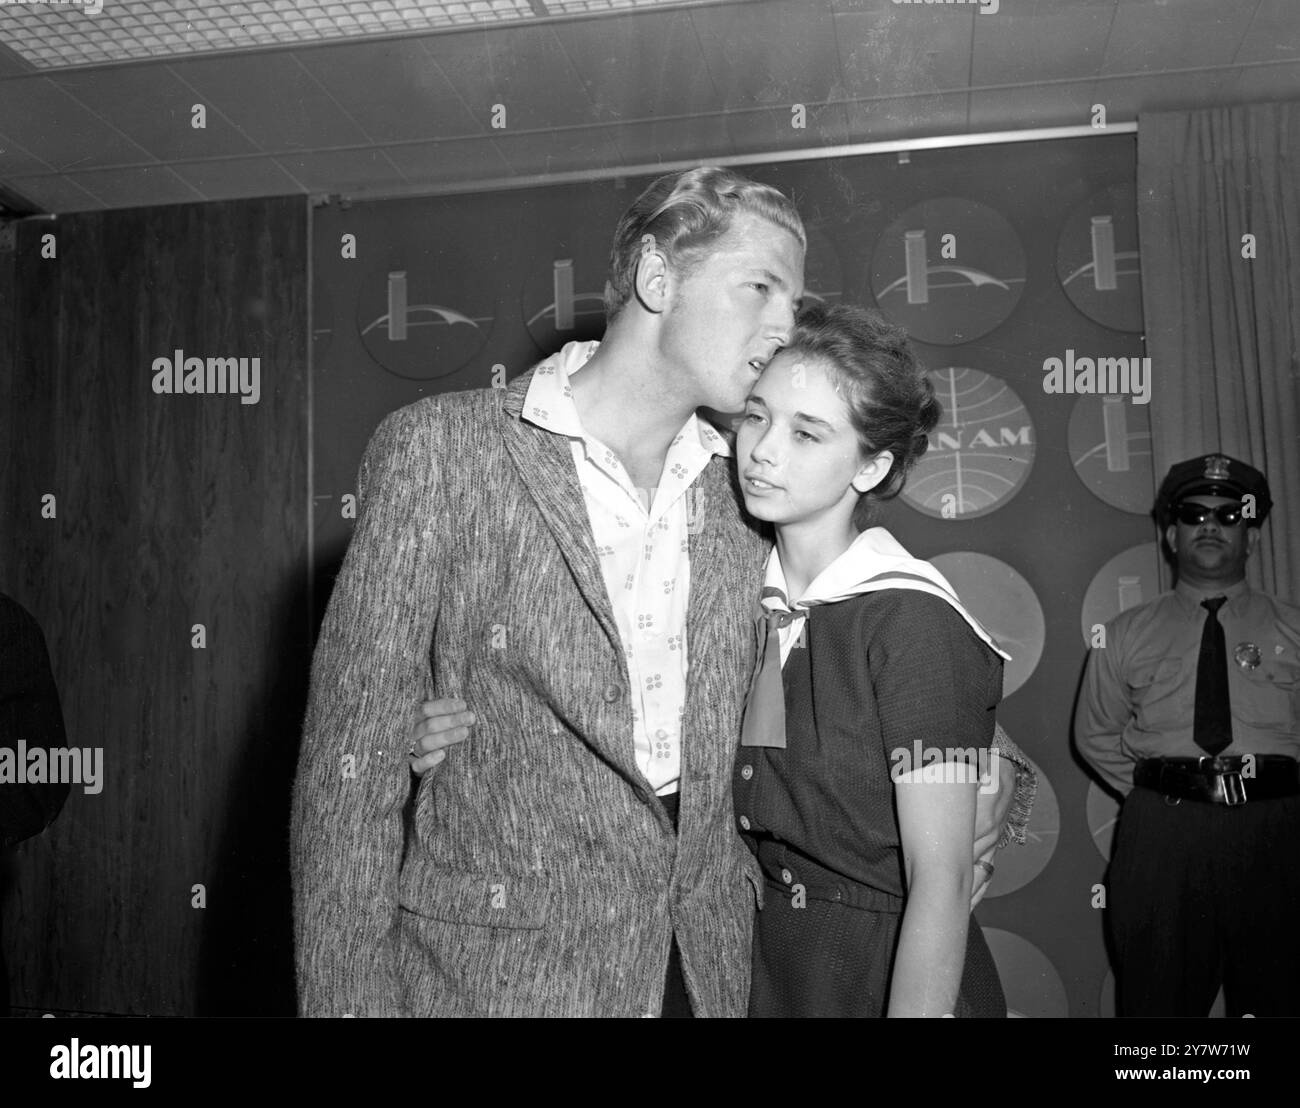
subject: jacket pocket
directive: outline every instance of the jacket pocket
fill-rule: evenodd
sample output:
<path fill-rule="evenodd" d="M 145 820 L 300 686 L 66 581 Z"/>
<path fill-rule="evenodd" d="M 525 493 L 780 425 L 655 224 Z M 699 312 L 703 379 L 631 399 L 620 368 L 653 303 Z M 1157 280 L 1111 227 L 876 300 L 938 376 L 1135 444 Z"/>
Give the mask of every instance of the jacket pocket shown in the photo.
<path fill-rule="evenodd" d="M 467 872 L 442 869 L 416 863 L 405 866 L 399 878 L 399 903 L 401 907 L 424 918 L 467 925 L 522 930 L 541 929 L 546 922 L 549 905 L 549 883 L 543 878 Z"/>

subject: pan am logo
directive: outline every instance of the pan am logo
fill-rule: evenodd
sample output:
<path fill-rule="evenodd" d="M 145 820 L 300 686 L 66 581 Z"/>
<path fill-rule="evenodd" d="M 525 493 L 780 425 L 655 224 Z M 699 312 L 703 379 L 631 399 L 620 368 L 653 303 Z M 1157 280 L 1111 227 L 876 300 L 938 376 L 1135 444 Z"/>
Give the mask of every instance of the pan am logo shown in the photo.
<path fill-rule="evenodd" d="M 927 373 L 943 409 L 943 417 L 930 438 L 928 451 L 913 468 L 901 497 L 924 514 L 940 518 L 972 518 L 991 513 L 1021 488 L 1033 464 L 1036 438 L 1033 423 L 1018 396 L 1002 380 L 971 368 L 951 367 Z"/>
<path fill-rule="evenodd" d="M 1069 453 L 1078 478 L 1102 501 L 1121 510 L 1143 515 L 1150 511 L 1155 483 L 1153 475 L 1150 419 L 1145 407 L 1127 403 L 1122 396 L 1080 396 L 1071 413 L 1067 435 Z"/>
<path fill-rule="evenodd" d="M 605 327 L 604 292 L 606 263 L 594 243 L 582 243 L 574 249 L 562 243 L 559 249 L 567 253 L 555 257 L 545 274 L 530 274 L 524 292 L 523 303 L 525 327 L 542 353 L 549 355 L 568 342 L 597 340 L 603 335 Z"/>
<path fill-rule="evenodd" d="M 872 260 L 871 281 L 873 294 L 879 307 L 918 340 L 942 346 L 968 342 L 990 332 L 1012 313 L 1024 289 L 1026 265 L 1024 252 L 1014 229 L 997 211 L 976 202 L 952 197 L 926 201 L 907 210 L 880 235 Z"/>
<path fill-rule="evenodd" d="M 1143 326 L 1136 201 L 1133 186 L 1125 184 L 1112 186 L 1095 194 L 1072 211 L 1063 224 L 1058 242 L 1057 271 L 1063 289 L 1076 308 L 1091 319 L 1109 328 L 1129 332 L 1141 332 Z"/>
<path fill-rule="evenodd" d="M 470 362 L 486 344 L 493 316 L 452 306 L 477 299 L 482 306 L 491 302 L 490 282 L 473 280 L 474 270 L 462 267 L 458 258 L 436 257 L 417 257 L 418 269 L 398 258 L 370 273 L 359 295 L 357 326 L 361 343 L 380 367 L 398 377 L 414 380 L 431 380 L 449 376 Z"/>

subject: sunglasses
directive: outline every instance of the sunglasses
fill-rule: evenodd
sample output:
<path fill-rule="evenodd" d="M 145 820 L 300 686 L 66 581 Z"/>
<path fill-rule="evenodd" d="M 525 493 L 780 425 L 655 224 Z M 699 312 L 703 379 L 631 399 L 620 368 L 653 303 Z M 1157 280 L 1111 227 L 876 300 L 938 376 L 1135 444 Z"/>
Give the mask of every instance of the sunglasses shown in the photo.
<path fill-rule="evenodd" d="M 1184 525 L 1193 526 L 1199 525 L 1212 515 L 1221 527 L 1234 527 L 1242 521 L 1242 508 L 1238 505 L 1224 505 L 1212 508 L 1206 505 L 1193 502 L 1183 502 L 1177 506 L 1174 513 L 1177 520 Z"/>

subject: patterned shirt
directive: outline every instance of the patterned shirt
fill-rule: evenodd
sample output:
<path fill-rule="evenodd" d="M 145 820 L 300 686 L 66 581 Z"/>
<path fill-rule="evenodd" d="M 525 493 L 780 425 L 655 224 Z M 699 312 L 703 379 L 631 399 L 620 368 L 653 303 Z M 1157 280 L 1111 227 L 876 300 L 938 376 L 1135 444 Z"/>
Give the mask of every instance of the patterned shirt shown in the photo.
<path fill-rule="evenodd" d="M 523 418 L 551 432 L 568 436 L 608 594 L 624 650 L 633 697 L 634 742 L 638 766 L 658 795 L 677 792 L 680 773 L 680 745 L 688 665 L 685 629 L 690 580 L 689 536 L 698 519 L 691 486 L 714 455 L 730 455 L 728 444 L 708 423 L 693 414 L 670 444 L 661 477 L 648 511 L 616 453 L 584 431 L 568 381 L 596 351 L 597 342 L 571 342 L 538 366 L 524 399 Z"/>
<path fill-rule="evenodd" d="M 1132 789 L 1132 770 L 1137 759 L 1159 757 L 1199 757 L 1205 754 L 1193 738 L 1196 681 L 1201 637 L 1207 614 L 1200 601 L 1216 596 L 1228 597 L 1218 614 L 1226 639 L 1232 742 L 1222 755 L 1274 754 L 1300 758 L 1300 609 L 1241 583 L 1205 592 L 1183 583 L 1150 603 L 1123 612 L 1105 626 L 1105 646 L 1091 650 L 1074 722 L 1079 751 L 1114 788 L 1125 794 Z"/>

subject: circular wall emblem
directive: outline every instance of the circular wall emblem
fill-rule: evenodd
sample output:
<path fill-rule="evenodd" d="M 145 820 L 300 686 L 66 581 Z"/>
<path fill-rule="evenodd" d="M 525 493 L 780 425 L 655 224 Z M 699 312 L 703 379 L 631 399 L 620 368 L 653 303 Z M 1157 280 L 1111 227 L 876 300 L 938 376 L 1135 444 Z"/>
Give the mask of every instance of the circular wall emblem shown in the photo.
<path fill-rule="evenodd" d="M 1009 1016 L 1045 1018 L 1063 1018 L 1069 1015 L 1068 999 L 1060 975 L 1050 960 L 1037 946 L 1020 936 L 1004 930 L 985 927 L 982 931 L 994 960 L 1006 998 Z"/>
<path fill-rule="evenodd" d="M 1059 840 L 1060 818 L 1058 799 L 1049 779 L 1041 766 L 1029 759 L 1038 776 L 1038 786 L 1024 845 L 1000 851 L 995 858 L 995 869 L 986 897 L 994 897 L 1013 892 L 1027 885 L 1043 871 L 1051 860 Z"/>
<path fill-rule="evenodd" d="M 998 212 L 983 204 L 959 198 L 939 198 L 916 204 L 891 223 L 877 240 L 871 264 L 871 287 L 876 302 L 890 318 L 904 327 L 914 339 L 933 344 L 952 345 L 968 342 L 990 332 L 1012 313 L 1023 291 L 1026 271 L 1025 254 L 1015 230 Z"/>
<path fill-rule="evenodd" d="M 392 247 L 383 263 L 370 269 L 358 293 L 357 326 L 362 345 L 380 367 L 398 377 L 413 380 L 431 380 L 450 376 L 470 362 L 484 348 L 494 322 L 495 294 L 492 275 L 481 272 L 476 260 L 450 244 L 436 242 L 427 246 Z"/>
<path fill-rule="evenodd" d="M 1045 623 L 1042 608 L 1033 590 L 1026 580 L 1007 564 L 993 557 L 973 552 L 953 552 L 934 557 L 929 561 L 945 576 L 967 608 L 1013 659 L 1004 664 L 1004 697 L 1009 697 L 1027 681 L 1034 671 L 1041 657 L 1045 636 Z"/>
<path fill-rule="evenodd" d="M 1068 430 L 1068 449 L 1077 476 L 1090 491 L 1107 504 L 1128 512 L 1143 515 L 1150 513 L 1155 497 L 1150 421 L 1147 406 L 1134 404 L 1124 397 L 1086 395 L 1078 398 L 1071 412 Z"/>
<path fill-rule="evenodd" d="M 1095 194 L 1072 211 L 1063 224 L 1058 242 L 1057 273 L 1063 289 L 1070 300 L 1087 317 L 1111 329 L 1129 332 L 1142 332 L 1143 324 L 1136 201 L 1132 184 L 1113 185 Z"/>
<path fill-rule="evenodd" d="M 610 243 L 607 229 L 582 228 L 571 232 L 532 262 L 525 280 L 521 303 L 525 326 L 541 354 L 549 356 L 568 342 L 599 340 L 605 331 L 604 292 L 608 269 Z M 549 259 L 549 264 L 539 259 Z"/>
<path fill-rule="evenodd" d="M 1086 592 L 1081 607 L 1081 629 L 1086 645 L 1091 647 L 1098 628 L 1108 622 L 1123 611 L 1154 599 L 1160 592 L 1158 573 L 1159 552 L 1153 541 L 1132 547 L 1111 558 L 1095 575 Z"/>
<path fill-rule="evenodd" d="M 946 519 L 978 517 L 993 512 L 1015 494 L 1026 481 L 1034 459 L 1036 438 L 1034 425 L 1022 401 L 1005 382 L 981 371 L 959 366 L 932 371 L 927 374 L 944 409 L 940 422 L 930 436 L 927 452 L 913 467 L 901 496 L 908 504 L 929 516 Z"/>

